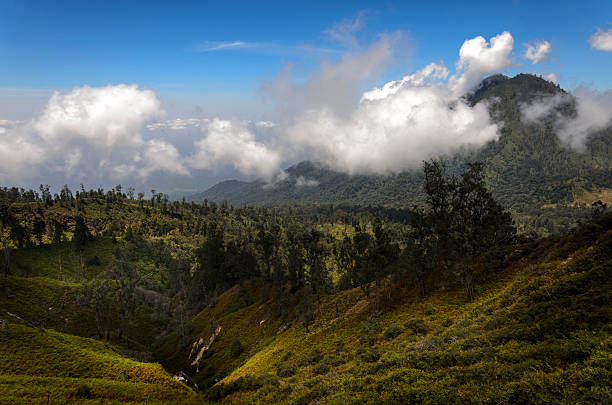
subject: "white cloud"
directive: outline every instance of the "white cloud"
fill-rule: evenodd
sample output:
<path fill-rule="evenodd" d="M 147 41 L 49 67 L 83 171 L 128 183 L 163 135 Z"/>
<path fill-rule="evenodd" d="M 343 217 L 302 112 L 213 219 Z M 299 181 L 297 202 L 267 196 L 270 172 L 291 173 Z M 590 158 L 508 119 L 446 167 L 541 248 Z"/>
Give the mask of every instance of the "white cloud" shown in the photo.
<path fill-rule="evenodd" d="M 491 38 L 489 44 L 484 37 L 480 36 L 465 41 L 462 46 L 459 52 L 459 59 L 456 64 L 457 73 L 450 78 L 450 84 L 455 94 L 460 95 L 464 94 L 475 86 L 486 75 L 500 71 L 512 64 L 511 54 L 514 42 L 512 35 L 506 31 Z"/>
<path fill-rule="evenodd" d="M 600 28 L 598 28 L 596 33 L 591 36 L 588 41 L 591 47 L 598 50 L 605 51 L 612 51 L 612 28 L 605 31 Z"/>
<path fill-rule="evenodd" d="M 161 121 L 157 121 L 146 125 L 147 130 L 152 131 L 160 129 L 183 130 L 189 127 L 199 127 L 202 122 L 207 122 L 207 119 L 189 118 L 185 119 L 179 118 L 169 120 Z"/>
<path fill-rule="evenodd" d="M 223 120 L 215 118 L 200 128 L 206 136 L 195 143 L 196 152 L 190 159 L 190 166 L 199 169 L 211 169 L 228 163 L 243 173 L 249 175 L 258 175 L 269 178 L 278 170 L 281 160 L 280 153 L 255 140 L 255 135 L 248 127 L 248 122 Z"/>
<path fill-rule="evenodd" d="M 318 180 L 305 178 L 304 176 L 298 176 L 296 179 L 295 186 L 298 187 L 314 187 L 320 184 Z"/>
<path fill-rule="evenodd" d="M 338 62 L 332 63 L 325 61 L 321 63 L 318 69 L 311 73 L 307 80 L 303 83 L 296 84 L 291 76 L 293 65 L 288 64 L 274 81 L 265 82 L 262 89 L 265 94 L 271 96 L 278 108 L 279 121 L 302 113 L 312 109 L 330 109 L 338 113 L 345 113 L 351 110 L 359 99 L 364 82 L 369 80 L 381 73 L 393 58 L 393 45 L 400 41 L 403 33 L 395 33 L 390 35 L 382 35 L 379 40 L 361 52 L 349 52 L 344 54 Z"/>
<path fill-rule="evenodd" d="M 222 51 L 227 50 L 238 49 L 259 48 L 268 46 L 270 44 L 254 42 L 238 41 L 210 41 L 202 44 L 196 49 L 201 52 Z"/>
<path fill-rule="evenodd" d="M 549 73 L 550 74 L 545 75 L 545 78 L 554 83 L 559 83 L 559 78 L 557 74 L 553 72 Z"/>
<path fill-rule="evenodd" d="M 393 173 L 416 166 L 423 160 L 440 154 L 451 153 L 462 147 L 480 146 L 491 140 L 497 139 L 497 126 L 491 122 L 485 104 L 479 104 L 472 108 L 455 96 L 446 84 L 431 83 L 418 85 L 408 81 L 383 98 L 364 97 L 355 110 L 347 117 L 336 115 L 327 110 L 312 110 L 303 115 L 287 132 L 289 142 L 305 147 L 311 156 L 336 169 L 352 173 Z"/>
<path fill-rule="evenodd" d="M 360 11 L 353 19 L 344 19 L 324 31 L 324 32 L 330 39 L 348 47 L 353 48 L 357 47 L 358 43 L 356 38 L 356 34 L 363 29 L 364 25 L 365 13 Z"/>
<path fill-rule="evenodd" d="M 366 52 L 351 55 L 354 60 L 349 64 L 345 57 L 337 66 L 326 65 L 311 77 L 324 76 L 327 80 L 310 80 L 298 89 L 299 94 L 339 95 L 334 102 L 302 103 L 293 117 L 278 128 L 282 136 L 278 141 L 285 157 L 319 161 L 337 170 L 352 173 L 378 173 L 385 174 L 402 171 L 419 165 L 423 159 L 451 153 L 463 148 L 479 147 L 498 138 L 498 128 L 490 119 L 486 105 L 481 103 L 471 108 L 461 97 L 485 76 L 499 71 L 510 64 L 513 41 L 511 34 L 506 32 L 491 39 L 490 46 L 482 36 L 466 41 L 461 48 L 456 73 L 448 81 L 449 70 L 441 63 L 432 63 L 414 73 L 363 93 L 358 97 L 353 97 L 350 92 L 334 92 L 335 77 L 344 78 L 343 88 L 351 89 L 363 76 L 344 74 L 344 70 L 353 70 L 363 66 L 363 62 L 371 59 Z M 374 54 L 384 55 L 376 65 L 378 69 L 390 60 L 391 51 L 379 52 L 389 45 L 382 43 Z M 338 75 L 326 75 L 327 71 L 339 71 Z M 291 105 L 291 99 L 284 98 L 285 105 Z"/>
<path fill-rule="evenodd" d="M 182 162 L 178 151 L 174 146 L 165 141 L 159 139 L 155 139 L 147 142 L 142 160 L 145 166 L 141 168 L 139 173 L 142 177 L 146 177 L 156 170 L 162 170 L 168 173 L 183 175 L 188 175 L 189 171 L 185 167 Z"/>
<path fill-rule="evenodd" d="M 269 121 L 259 121 L 255 123 L 256 128 L 257 127 L 272 128 L 276 126 L 276 123 Z"/>
<path fill-rule="evenodd" d="M 534 103 L 523 105 L 521 111 L 524 118 L 527 122 L 538 122 L 544 117 L 552 115 L 555 119 L 555 130 L 561 141 L 566 145 L 578 151 L 584 151 L 586 144 L 590 135 L 609 127 L 612 125 L 612 91 L 599 92 L 583 88 L 577 88 L 572 95 L 566 94 L 557 94 Z M 576 114 L 571 116 L 562 115 L 557 107 L 571 102 L 575 99 Z"/>
<path fill-rule="evenodd" d="M 540 62 L 548 59 L 551 51 L 551 44 L 547 41 L 537 41 L 531 44 L 529 43 L 525 43 L 526 50 L 524 56 L 527 59 L 531 61 L 534 65 Z"/>
<path fill-rule="evenodd" d="M 50 143 L 72 139 L 84 141 L 93 146 L 100 149 L 106 149 L 131 145 L 138 145 L 142 143 L 140 132 L 145 122 L 161 114 L 160 102 L 152 90 L 140 90 L 137 85 L 129 85 L 121 84 L 115 86 L 93 87 L 85 86 L 76 88 L 65 94 L 56 91 L 49 101 L 42 115 L 35 123 L 35 128 L 42 138 Z"/>
<path fill-rule="evenodd" d="M 447 68 L 445 66 L 434 63 L 430 63 L 429 65 L 413 74 L 406 76 L 399 80 L 386 83 L 382 88 L 376 88 L 363 94 L 360 101 L 369 100 L 377 100 L 386 98 L 394 94 L 404 86 L 406 85 L 423 86 L 427 81 L 446 79 L 449 73 Z"/>
<path fill-rule="evenodd" d="M 54 92 L 40 116 L 30 122 L 12 123 L 5 120 L 4 124 L 12 124 L 0 136 L 0 178 L 6 181 L 36 181 L 54 174 L 61 174 L 75 181 L 99 181 L 136 176 L 145 177 L 158 170 L 175 174 L 188 174 L 180 159 L 178 152 L 175 147 L 161 140 L 144 141 L 141 132 L 148 121 L 163 114 L 157 96 L 153 91 L 140 89 L 135 85 L 120 84 L 100 87 L 78 86 L 68 93 Z"/>

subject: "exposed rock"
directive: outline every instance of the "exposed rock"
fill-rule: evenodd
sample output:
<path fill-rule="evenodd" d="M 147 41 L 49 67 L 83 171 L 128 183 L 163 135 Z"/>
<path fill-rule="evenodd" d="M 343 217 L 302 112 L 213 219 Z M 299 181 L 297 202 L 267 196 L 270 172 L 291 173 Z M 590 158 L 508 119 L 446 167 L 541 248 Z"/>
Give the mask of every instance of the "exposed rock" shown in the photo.
<path fill-rule="evenodd" d="M 193 389 L 195 392 L 199 391 L 199 389 L 197 385 L 187 374 L 182 371 L 179 371 L 173 378 L 173 379 L 182 383 Z"/>
<path fill-rule="evenodd" d="M 219 324 L 212 332 L 208 338 L 200 337 L 197 341 L 193 343 L 192 348 L 190 352 L 189 359 L 194 359 L 191 363 L 192 366 L 196 366 L 196 372 L 199 372 L 200 363 L 204 354 L 212 345 L 220 333 L 222 328 Z"/>

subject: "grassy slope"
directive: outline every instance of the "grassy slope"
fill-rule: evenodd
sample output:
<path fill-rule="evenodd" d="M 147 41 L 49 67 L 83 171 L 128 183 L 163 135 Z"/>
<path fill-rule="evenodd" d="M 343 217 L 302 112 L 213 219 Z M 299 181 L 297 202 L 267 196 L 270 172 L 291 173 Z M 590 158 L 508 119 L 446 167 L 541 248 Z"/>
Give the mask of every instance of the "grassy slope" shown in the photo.
<path fill-rule="evenodd" d="M 222 294 L 217 305 L 204 311 L 193 320 L 194 331 L 190 341 L 209 336 L 209 320 L 213 317 L 223 328 L 196 376 L 199 381 L 211 383 L 217 378 L 226 378 L 209 392 L 212 397 L 230 402 L 251 401 L 258 403 L 280 402 L 297 403 L 377 403 L 381 401 L 389 403 L 599 403 L 612 400 L 612 330 L 611 326 L 612 216 L 608 217 L 569 236 L 552 237 L 524 246 L 509 258 L 493 260 L 488 264 L 495 267 L 494 281 L 485 282 L 475 302 L 466 304 L 461 291 L 438 290 L 425 299 L 408 298 L 379 317 L 379 329 L 373 346 L 360 343 L 361 328 L 371 312 L 368 304 L 358 289 L 323 297 L 316 321 L 308 335 L 299 321 L 290 321 L 300 310 L 293 308 L 293 316 L 277 317 L 268 315 L 276 310 L 255 296 L 255 303 L 246 306 L 237 288 Z M 189 345 L 180 349 L 172 335 L 159 350 L 171 367 L 189 370 Z M 403 325 L 410 319 L 422 320 L 429 330 L 419 335 Z M 241 355 L 232 358 L 229 347 L 236 336 L 246 348 Z M 383 334 L 391 326 L 397 327 L 399 336 L 388 341 Z M 279 368 L 296 370 L 294 376 L 276 377 Z"/>
<path fill-rule="evenodd" d="M 139 363 L 122 357 L 117 349 L 100 341 L 64 334 L 50 330 L 38 329 L 12 323 L 0 329 L 0 403 L 48 403 L 70 403 L 79 402 L 90 403 L 123 403 L 148 401 L 152 403 L 158 401 L 187 402 L 195 398 L 192 391 L 172 379 L 159 364 L 147 363 Z M 91 388 L 91 397 L 86 400 L 76 396 L 77 388 L 83 384 Z"/>

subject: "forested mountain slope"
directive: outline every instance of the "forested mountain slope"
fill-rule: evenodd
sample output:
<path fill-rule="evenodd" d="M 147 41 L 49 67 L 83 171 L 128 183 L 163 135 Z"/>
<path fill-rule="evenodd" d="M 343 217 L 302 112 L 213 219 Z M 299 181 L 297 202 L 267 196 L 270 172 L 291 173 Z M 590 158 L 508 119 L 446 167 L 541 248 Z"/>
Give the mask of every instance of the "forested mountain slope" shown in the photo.
<path fill-rule="evenodd" d="M 612 180 L 612 128 L 590 136 L 585 152 L 578 152 L 563 145 L 555 133 L 554 123 L 550 120 L 535 124 L 526 122 L 521 114 L 521 106 L 564 91 L 552 83 L 533 75 L 521 74 L 513 78 L 497 75 L 486 79 L 468 99 L 469 103 L 488 102 L 492 118 L 501 126 L 500 138 L 477 151 L 465 151 L 446 158 L 451 169 L 457 170 L 470 160 L 484 162 L 488 186 L 498 200 L 512 211 L 524 231 L 555 232 L 564 231 L 576 223 L 576 218 L 580 216 L 578 205 L 589 204 L 600 199 L 611 204 Z M 191 198 L 197 201 L 206 199 L 219 202 L 225 200 L 234 205 L 253 204 L 317 203 L 323 204 L 382 205 L 408 207 L 423 201 L 421 168 L 389 176 L 349 175 L 333 171 L 312 162 L 302 162 L 286 170 L 288 177 L 270 187 L 261 182 L 242 182 L 235 180 L 222 182 Z M 566 105 L 564 114 L 572 114 L 572 105 Z"/>
<path fill-rule="evenodd" d="M 428 209 L 412 210 L 323 206 L 233 208 L 227 205 L 170 202 L 160 193 L 149 200 L 122 193 L 122 188 L 72 191 L 66 187 L 54 197 L 42 186 L 42 196 L 30 190 L 0 188 L 0 264 L 0 399 L 15 403 L 199 403 L 222 400 L 231 403 L 505 403 L 609 403 L 611 372 L 610 356 L 612 216 L 601 206 L 582 219 L 587 224 L 570 232 L 541 239 L 517 235 L 510 217 L 486 190 L 479 165 L 473 165 L 457 177 L 445 172 L 438 161 L 425 164 Z M 200 393 L 192 392 L 184 382 L 197 384 Z"/>
<path fill-rule="evenodd" d="M 236 286 L 221 295 L 215 303 L 191 320 L 192 331 L 186 344 L 181 344 L 175 335 L 169 335 L 157 352 L 171 369 L 187 370 L 203 386 L 214 385 L 207 392 L 208 398 L 226 403 L 244 403 L 443 404 L 603 403 L 611 401 L 612 367 L 612 309 L 610 305 L 612 286 L 612 215 L 608 215 L 566 236 L 555 236 L 514 247 L 512 251 L 488 257 L 488 281 L 480 287 L 476 302 L 466 302 L 462 292 L 441 285 L 425 299 L 412 289 L 390 288 L 386 305 L 377 313 L 359 288 L 320 297 L 312 324 L 305 326 L 300 295 L 295 295 L 282 310 L 274 303 L 273 292 L 258 284 Z"/>

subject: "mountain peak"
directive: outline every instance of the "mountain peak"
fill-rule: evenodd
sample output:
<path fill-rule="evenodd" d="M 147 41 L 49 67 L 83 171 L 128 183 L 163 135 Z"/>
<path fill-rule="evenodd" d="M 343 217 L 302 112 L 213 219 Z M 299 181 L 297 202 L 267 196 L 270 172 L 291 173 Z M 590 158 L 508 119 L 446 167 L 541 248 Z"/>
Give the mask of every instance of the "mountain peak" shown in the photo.
<path fill-rule="evenodd" d="M 512 98 L 515 101 L 523 102 L 533 100 L 533 98 L 543 95 L 550 95 L 565 91 L 558 85 L 539 76 L 533 74 L 521 73 L 511 78 L 501 74 L 497 74 L 486 78 L 477 86 L 474 91 L 467 95 L 466 98 L 470 105 L 474 105 L 484 99 L 488 99 L 492 97 Z"/>

